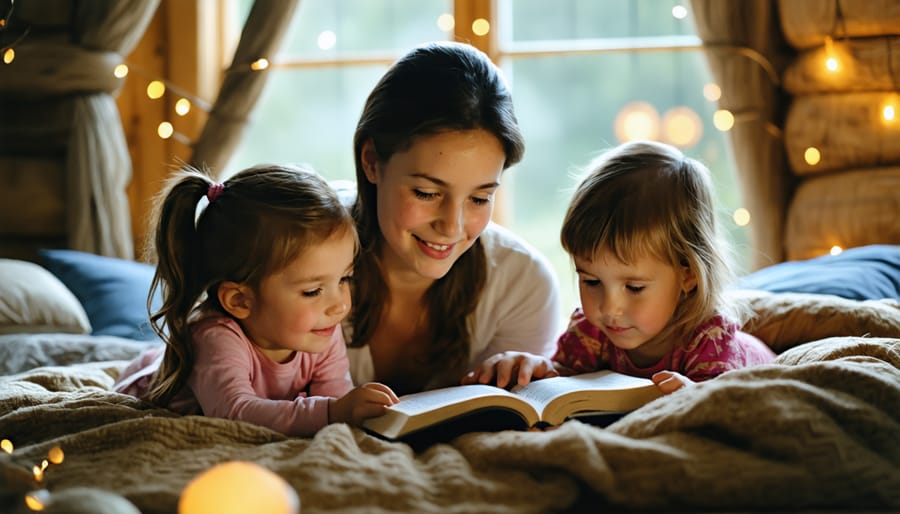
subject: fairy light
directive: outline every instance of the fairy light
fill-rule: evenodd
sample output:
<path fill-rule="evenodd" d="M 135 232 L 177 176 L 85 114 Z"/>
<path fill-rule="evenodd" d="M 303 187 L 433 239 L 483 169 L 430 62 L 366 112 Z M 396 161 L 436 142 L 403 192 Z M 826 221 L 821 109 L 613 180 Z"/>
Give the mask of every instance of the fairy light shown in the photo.
<path fill-rule="evenodd" d="M 176 114 L 180 116 L 184 116 L 190 112 L 191 108 L 191 103 L 188 99 L 184 98 L 180 98 L 176 103 L 174 107 Z"/>
<path fill-rule="evenodd" d="M 619 142 L 638 140 L 654 140 L 658 137 L 660 130 L 660 117 L 656 109 L 650 103 L 639 101 L 627 103 L 620 111 L 614 121 L 614 132 Z"/>
<path fill-rule="evenodd" d="M 840 67 L 840 64 L 834 49 L 833 39 L 828 35 L 825 39 L 825 66 L 828 71 L 833 73 L 838 71 Z"/>
<path fill-rule="evenodd" d="M 440 30 L 444 32 L 450 32 L 454 29 L 455 25 L 455 19 L 452 14 L 444 13 L 439 16 L 437 20 L 437 25 Z"/>
<path fill-rule="evenodd" d="M 15 57 L 15 52 L 13 48 L 7 48 L 3 54 L 3 62 L 6 64 L 10 64 L 14 61 Z"/>
<path fill-rule="evenodd" d="M 739 208 L 734 211 L 733 215 L 733 219 L 736 225 L 741 227 L 745 226 L 749 224 L 751 219 L 750 212 L 745 208 Z"/>
<path fill-rule="evenodd" d="M 490 24 L 487 19 L 481 18 L 475 19 L 472 24 L 472 31 L 475 35 L 480 36 L 484 36 L 490 32 Z"/>
<path fill-rule="evenodd" d="M 8 454 L 12 454 L 14 447 L 13 443 L 9 440 L 7 439 L 3 439 L 0 443 L 0 449 L 1 449 Z"/>
<path fill-rule="evenodd" d="M 882 107 L 882 116 L 883 120 L 887 122 L 891 122 L 895 120 L 896 113 L 896 109 L 892 102 Z"/>
<path fill-rule="evenodd" d="M 46 505 L 48 505 L 50 500 L 49 493 L 45 488 L 40 490 L 32 491 L 26 495 L 24 500 L 27 507 L 33 511 L 43 511 Z"/>
<path fill-rule="evenodd" d="M 692 109 L 683 106 L 673 108 L 664 115 L 662 121 L 662 131 L 664 139 L 675 146 L 681 148 L 687 148 L 696 144 L 702 136 L 703 131 L 703 127 L 701 119 Z"/>
<path fill-rule="evenodd" d="M 129 67 L 125 64 L 118 64 L 114 69 L 113 73 L 116 78 L 125 78 L 129 72 Z"/>
<path fill-rule="evenodd" d="M 728 131 L 733 127 L 735 120 L 734 116 L 728 109 L 720 109 L 715 112 L 713 116 L 713 123 L 716 128 L 721 131 Z"/>
<path fill-rule="evenodd" d="M 843 252 L 843 248 L 841 246 L 835 245 L 831 247 L 830 252 L 831 255 L 837 255 Z"/>
<path fill-rule="evenodd" d="M 158 80 L 152 80 L 148 85 L 146 91 L 147 96 L 151 99 L 158 99 L 162 97 L 165 93 L 166 87 L 162 81 Z"/>
<path fill-rule="evenodd" d="M 813 166 L 819 163 L 821 159 L 821 154 L 819 150 L 815 147 L 808 147 L 804 152 L 804 159 L 807 164 Z"/>
<path fill-rule="evenodd" d="M 56 465 L 61 464 L 64 460 L 64 453 L 62 449 L 58 446 L 54 446 L 49 450 L 48 454 L 48 458 L 51 463 Z"/>
<path fill-rule="evenodd" d="M 720 87 L 714 83 L 708 83 L 703 86 L 703 96 L 709 101 L 713 102 L 718 101 L 721 97 L 722 92 Z"/>
<path fill-rule="evenodd" d="M 331 49 L 335 46 L 336 42 L 336 34 L 332 31 L 326 30 L 321 32 L 320 32 L 317 38 L 317 45 L 320 49 L 325 50 Z"/>
<path fill-rule="evenodd" d="M 687 8 L 682 5 L 675 5 L 671 11 L 673 17 L 680 20 L 685 18 L 688 15 Z"/>
<path fill-rule="evenodd" d="M 162 139 L 167 139 L 171 137 L 174 133 L 174 129 L 171 123 L 167 121 L 163 121 L 158 125 L 157 132 L 158 136 Z"/>
<path fill-rule="evenodd" d="M 269 61 L 265 58 L 259 58 L 250 65 L 251 70 L 256 71 L 266 70 L 269 66 Z"/>

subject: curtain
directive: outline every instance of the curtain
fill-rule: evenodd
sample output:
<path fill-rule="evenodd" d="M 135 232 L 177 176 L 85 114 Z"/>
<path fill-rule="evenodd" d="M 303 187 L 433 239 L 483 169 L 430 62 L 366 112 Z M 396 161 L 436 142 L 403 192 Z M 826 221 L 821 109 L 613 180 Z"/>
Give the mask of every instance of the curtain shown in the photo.
<path fill-rule="evenodd" d="M 784 260 L 784 231 L 787 205 L 793 186 L 793 179 L 788 167 L 780 134 L 786 105 L 779 84 L 784 64 L 792 52 L 784 41 L 779 24 L 775 0 L 749 0 L 733 1 L 711 0 L 692 0 L 692 9 L 699 37 L 703 42 L 712 74 L 722 91 L 719 106 L 735 114 L 736 122 L 729 132 L 744 202 L 751 216 L 750 226 L 753 245 L 752 267 L 756 269 Z"/>
<path fill-rule="evenodd" d="M 158 0 L 109 0 L 101 2 L 30 2 L 15 6 L 22 19 L 54 19 L 68 22 L 68 38 L 46 37 L 38 30 L 28 34 L 16 46 L 16 59 L 9 66 L 0 66 L 0 91 L 29 98 L 64 97 L 72 103 L 69 135 L 66 147 L 65 170 L 67 196 L 66 207 L 68 246 L 73 249 L 114 257 L 133 259 L 133 245 L 126 188 L 132 175 L 131 162 L 114 96 L 122 82 L 113 76 L 113 70 L 134 47 L 146 29 L 158 5 Z"/>
<path fill-rule="evenodd" d="M 191 164 L 199 169 L 208 168 L 214 177 L 219 175 L 226 166 L 242 136 L 250 115 L 267 80 L 269 70 L 252 71 L 249 65 L 260 58 L 272 59 L 287 31 L 299 0 L 255 0 L 244 26 L 231 66 L 227 71 L 221 88 L 202 131 L 193 148 Z"/>

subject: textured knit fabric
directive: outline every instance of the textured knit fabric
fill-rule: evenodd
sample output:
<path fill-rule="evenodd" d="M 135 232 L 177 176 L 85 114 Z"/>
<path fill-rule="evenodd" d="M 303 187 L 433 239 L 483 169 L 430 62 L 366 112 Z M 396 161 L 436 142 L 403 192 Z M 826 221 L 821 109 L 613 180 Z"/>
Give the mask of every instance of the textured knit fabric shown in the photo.
<path fill-rule="evenodd" d="M 248 340 L 240 326 L 230 317 L 216 316 L 203 319 L 192 327 L 195 363 L 186 388 L 177 395 L 169 407 L 183 414 L 200 413 L 209 416 L 245 421 L 274 429 L 287 435 L 308 436 L 314 434 L 328 423 L 329 398 L 342 396 L 351 390 L 345 344 L 340 330 L 336 330 L 329 348 L 320 354 L 297 352 L 286 363 L 275 363 L 262 353 Z M 146 394 L 151 379 L 161 363 L 163 347 L 154 347 L 131 362 L 114 387 L 117 391 L 142 397 Z"/>
<path fill-rule="evenodd" d="M 575 373 L 580 373 L 608 369 L 630 375 L 648 378 L 657 372 L 666 370 L 677 372 L 694 381 L 704 381 L 728 371 L 754 365 L 772 363 L 775 358 L 774 352 L 756 337 L 740 331 L 738 325 L 717 314 L 699 326 L 685 344 L 679 345 L 669 354 L 650 367 L 638 367 L 631 361 L 626 352 L 612 344 L 603 332 L 587 320 L 582 310 L 578 307 L 573 314 L 568 328 L 559 338 L 557 351 L 552 360 Z"/>
<path fill-rule="evenodd" d="M 535 249 L 508 230 L 491 222 L 479 238 L 484 246 L 487 263 L 487 279 L 477 306 L 469 321 L 471 340 L 469 370 L 489 356 L 507 350 L 524 351 L 549 357 L 554 352 L 556 336 L 559 332 L 561 308 L 558 281 L 547 259 Z M 355 385 L 376 380 L 372 357 L 368 346 L 348 349 L 351 373 Z M 461 376 L 435 376 L 426 389 L 458 384 Z M 352 329 L 345 320 L 344 331 L 348 341 L 352 340 Z"/>

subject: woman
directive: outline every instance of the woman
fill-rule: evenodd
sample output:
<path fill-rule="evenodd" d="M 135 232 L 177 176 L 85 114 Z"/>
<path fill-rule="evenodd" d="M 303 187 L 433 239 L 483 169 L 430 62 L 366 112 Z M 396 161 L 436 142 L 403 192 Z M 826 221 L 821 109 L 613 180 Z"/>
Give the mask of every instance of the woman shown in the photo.
<path fill-rule="evenodd" d="M 388 384 L 398 395 L 460 383 L 462 376 L 489 355 L 512 349 L 550 356 L 561 318 L 557 280 L 545 258 L 510 232 L 490 222 L 495 195 L 503 171 L 520 160 L 525 149 L 508 90 L 498 70 L 483 52 L 463 43 L 429 43 L 411 51 L 388 70 L 370 94 L 357 127 L 354 142 L 358 194 L 353 209 L 363 249 L 355 270 L 354 307 L 346 327 L 353 380 L 357 384 L 375 380 Z"/>

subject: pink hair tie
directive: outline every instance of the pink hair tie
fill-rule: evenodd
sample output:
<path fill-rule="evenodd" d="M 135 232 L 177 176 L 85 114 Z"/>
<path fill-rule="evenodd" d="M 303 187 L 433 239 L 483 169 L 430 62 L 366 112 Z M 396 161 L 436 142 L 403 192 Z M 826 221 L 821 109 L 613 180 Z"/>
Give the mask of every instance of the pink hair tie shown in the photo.
<path fill-rule="evenodd" d="M 221 194 L 223 191 L 225 186 L 221 183 L 215 183 L 210 185 L 207 191 L 206 196 L 209 202 L 210 203 L 214 202 Z"/>

